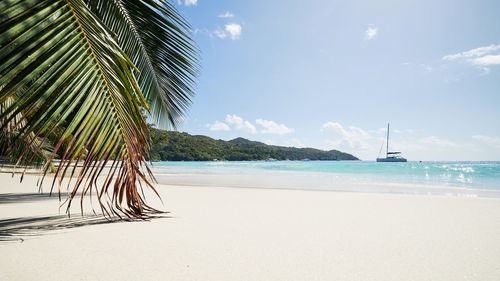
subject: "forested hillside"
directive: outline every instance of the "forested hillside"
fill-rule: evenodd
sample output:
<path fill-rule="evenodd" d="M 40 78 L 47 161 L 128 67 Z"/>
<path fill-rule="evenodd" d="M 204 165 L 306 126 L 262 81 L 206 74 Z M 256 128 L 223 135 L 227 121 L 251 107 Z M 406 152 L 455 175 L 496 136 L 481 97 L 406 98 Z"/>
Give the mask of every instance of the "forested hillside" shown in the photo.
<path fill-rule="evenodd" d="M 255 160 L 265 160 L 269 158 L 273 158 L 279 160 L 300 160 L 304 159 L 317 160 L 359 160 L 352 155 L 335 150 L 326 151 L 310 148 L 300 148 L 269 145 L 260 142 L 252 141 L 242 138 L 238 138 L 228 141 L 218 140 L 205 136 L 169 131 L 158 130 L 153 128 L 151 131 L 152 139 L 152 147 L 150 151 L 150 157 L 152 161 L 210 161 L 215 159 L 222 160 L 236 161 Z"/>

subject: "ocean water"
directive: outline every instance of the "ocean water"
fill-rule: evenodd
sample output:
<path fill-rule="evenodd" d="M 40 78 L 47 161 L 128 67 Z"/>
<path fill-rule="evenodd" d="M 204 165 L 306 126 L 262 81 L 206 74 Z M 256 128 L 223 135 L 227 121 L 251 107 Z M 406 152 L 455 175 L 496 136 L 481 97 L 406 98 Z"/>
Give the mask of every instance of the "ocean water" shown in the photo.
<path fill-rule="evenodd" d="M 218 161 L 216 162 L 155 162 L 153 170 L 160 183 L 167 184 L 184 184 L 220 186 L 302 189 L 362 192 L 425 194 L 463 196 L 500 197 L 500 162 L 418 162 L 396 163 L 379 163 L 372 161 L 242 161 L 234 162 Z"/>

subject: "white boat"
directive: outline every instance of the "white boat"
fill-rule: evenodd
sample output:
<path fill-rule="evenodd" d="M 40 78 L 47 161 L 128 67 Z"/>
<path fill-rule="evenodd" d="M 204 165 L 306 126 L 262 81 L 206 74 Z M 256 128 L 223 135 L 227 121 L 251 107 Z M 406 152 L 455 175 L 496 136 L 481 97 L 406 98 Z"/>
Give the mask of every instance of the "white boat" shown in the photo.
<path fill-rule="evenodd" d="M 386 149 L 386 157 L 384 158 L 376 158 L 376 161 L 379 162 L 407 162 L 407 159 L 406 159 L 401 156 L 401 152 L 390 152 L 389 149 L 389 124 L 388 122 L 387 130 Z"/>

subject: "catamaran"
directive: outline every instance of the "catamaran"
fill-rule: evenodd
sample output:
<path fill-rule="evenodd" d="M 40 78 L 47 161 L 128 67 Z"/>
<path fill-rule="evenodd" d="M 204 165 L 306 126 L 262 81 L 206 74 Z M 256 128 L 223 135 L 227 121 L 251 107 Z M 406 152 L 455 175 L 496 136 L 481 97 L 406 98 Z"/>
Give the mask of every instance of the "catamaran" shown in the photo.
<path fill-rule="evenodd" d="M 386 157 L 384 158 L 377 158 L 376 161 L 379 162 L 407 162 L 407 159 L 406 159 L 401 156 L 401 152 L 390 152 L 389 149 L 389 124 L 388 122 L 387 130 L 386 149 Z"/>

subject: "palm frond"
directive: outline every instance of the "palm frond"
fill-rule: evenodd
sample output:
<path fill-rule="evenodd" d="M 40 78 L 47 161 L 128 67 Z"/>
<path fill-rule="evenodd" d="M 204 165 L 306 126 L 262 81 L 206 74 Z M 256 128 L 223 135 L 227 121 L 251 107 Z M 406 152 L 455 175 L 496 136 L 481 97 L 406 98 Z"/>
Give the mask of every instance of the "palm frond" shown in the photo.
<path fill-rule="evenodd" d="M 190 27 L 169 2 L 162 0 L 85 0 L 91 10 L 99 16 L 103 21 L 117 36 L 119 44 L 139 70 L 138 79 L 141 88 L 151 109 L 151 117 L 161 127 L 165 128 L 171 125 L 175 128 L 182 119 L 184 113 L 190 104 L 193 94 L 194 80 L 198 73 L 198 51 L 190 37 Z"/>
<path fill-rule="evenodd" d="M 82 0 L 2 0 L 0 4 L 0 90 L 0 104 L 10 98 L 15 101 L 0 114 L 1 130 L 15 131 L 17 139 L 25 139 L 33 134 L 44 142 L 56 134 L 56 142 L 48 161 L 61 154 L 61 161 L 54 178 L 53 188 L 57 177 L 60 192 L 62 178 L 75 172 L 76 163 L 84 164 L 69 194 L 68 210 L 78 190 L 82 188 L 82 196 L 95 191 L 103 212 L 108 216 L 124 214 L 128 216 L 141 217 L 156 210 L 146 204 L 137 187 L 142 182 L 154 190 L 151 181 L 152 176 L 145 161 L 148 145 L 148 129 L 140 109 L 149 108 L 134 76 L 135 66 L 118 45 L 111 30 L 97 17 L 90 10 Z M 109 161 L 113 162 L 110 172 L 102 185 L 98 184 L 97 179 Z M 22 122 L 17 122 L 15 127 L 7 126 L 17 114 L 22 114 Z"/>
<path fill-rule="evenodd" d="M 50 145 L 41 143 L 41 139 L 37 137 L 32 133 L 21 141 L 18 137 L 18 132 L 16 129 L 18 122 L 25 123 L 26 121 L 20 113 L 11 118 L 9 123 L 4 125 L 0 122 L 0 127 L 5 127 L 6 129 L 0 131 L 0 156 L 8 158 L 9 162 L 25 166 L 28 164 L 39 167 L 44 164 L 51 166 L 51 163 L 47 161 L 49 155 L 52 148 Z M 0 104 L 0 114 L 2 113 L 14 103 L 14 95 Z"/>

